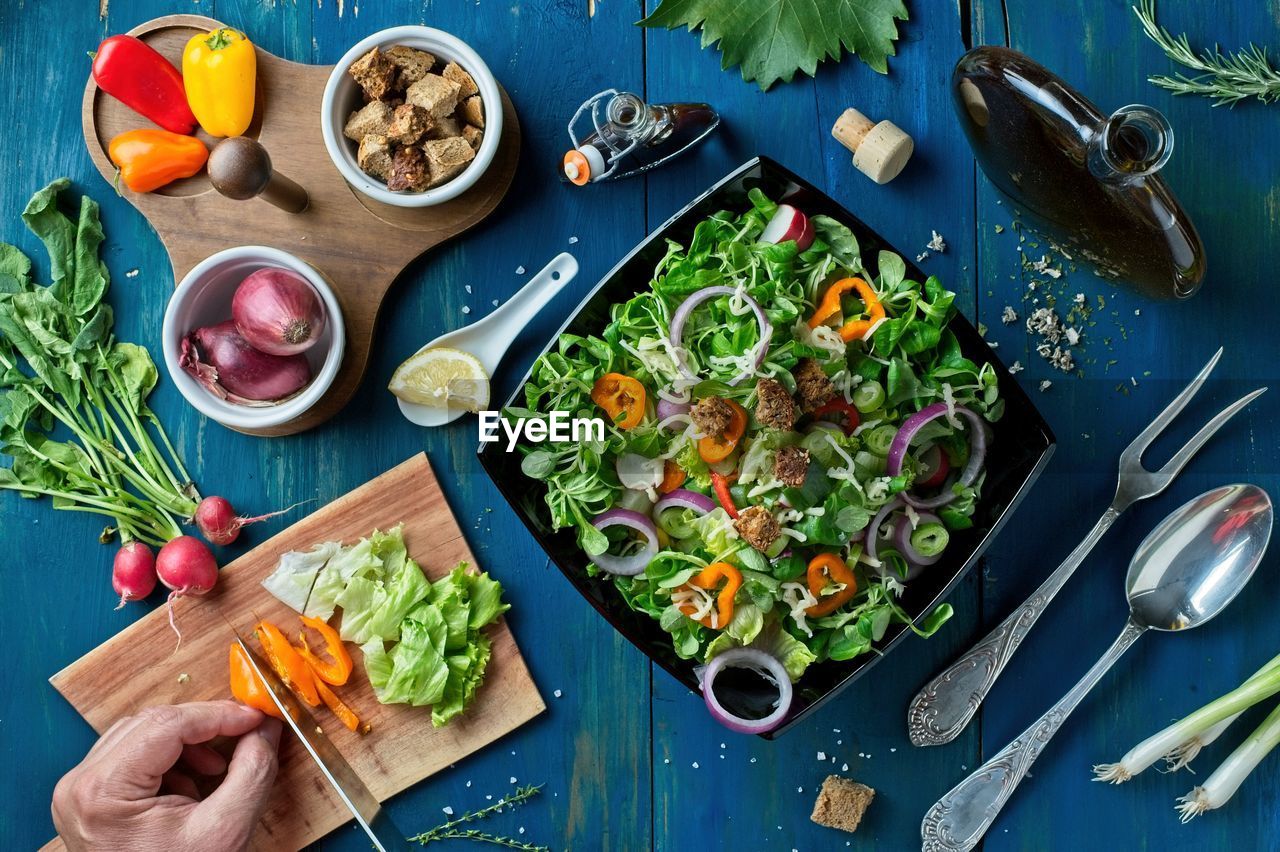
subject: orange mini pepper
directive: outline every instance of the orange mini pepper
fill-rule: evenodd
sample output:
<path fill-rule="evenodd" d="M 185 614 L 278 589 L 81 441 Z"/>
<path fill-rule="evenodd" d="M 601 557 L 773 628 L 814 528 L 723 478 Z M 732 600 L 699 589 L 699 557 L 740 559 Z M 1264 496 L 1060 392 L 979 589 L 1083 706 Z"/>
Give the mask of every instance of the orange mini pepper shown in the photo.
<path fill-rule="evenodd" d="M 854 277 L 837 280 L 827 289 L 813 316 L 808 321 L 808 327 L 814 328 L 824 324 L 841 313 L 841 300 L 844 294 L 855 289 L 862 299 L 867 318 L 854 320 L 845 323 L 840 329 L 840 336 L 846 342 L 862 339 L 873 326 L 886 317 L 885 310 L 873 288 L 863 279 Z"/>
<path fill-rule="evenodd" d="M 699 439 L 698 450 L 702 459 L 711 465 L 727 458 L 734 450 L 745 432 L 748 421 L 748 414 L 741 405 L 731 400 L 725 400 L 733 411 L 729 424 L 722 435 L 708 435 Z"/>
<path fill-rule="evenodd" d="M 281 712 L 267 692 L 269 688 L 256 674 L 242 646 L 236 642 L 230 644 L 229 662 L 231 691 L 234 698 L 244 704 L 276 718 L 283 719 Z"/>
<path fill-rule="evenodd" d="M 724 581 L 717 594 L 716 603 L 716 617 L 714 627 L 711 614 L 704 617 L 698 621 L 704 626 L 713 629 L 722 629 L 727 626 L 733 617 L 735 596 L 742 583 L 742 576 L 736 567 L 724 562 L 717 562 L 709 565 L 688 581 L 687 585 L 710 591 L 716 589 L 718 583 Z M 680 605 L 680 611 L 691 618 L 696 610 L 690 605 Z"/>
<path fill-rule="evenodd" d="M 670 460 L 665 460 L 664 465 L 663 479 L 656 489 L 660 494 L 667 494 L 677 489 L 687 480 L 687 474 L 679 465 Z"/>
<path fill-rule="evenodd" d="M 810 561 L 807 570 L 807 583 L 810 593 L 819 600 L 817 604 L 806 609 L 806 614 L 815 617 L 825 616 L 833 612 L 856 594 L 857 588 L 855 575 L 843 560 L 835 553 L 820 553 Z M 831 595 L 823 596 L 822 591 L 831 583 L 843 584 L 843 588 Z"/>
<path fill-rule="evenodd" d="M 310 706 L 319 706 L 321 700 L 316 685 L 316 678 L 307 662 L 290 643 L 284 633 L 271 622 L 261 621 L 255 629 L 255 633 L 263 649 L 268 662 L 284 684 L 298 694 L 301 699 Z"/>
<path fill-rule="evenodd" d="M 607 373 L 594 383 L 591 393 L 591 399 L 607 413 L 614 425 L 623 430 L 627 430 L 639 425 L 645 414 L 646 400 L 646 392 L 644 386 L 636 379 L 620 373 Z"/>
<path fill-rule="evenodd" d="M 324 681 L 317 679 L 316 684 L 319 695 L 325 704 L 349 730 L 354 731 L 358 730 L 360 723 L 358 716 L 334 693 Z"/>
<path fill-rule="evenodd" d="M 194 176 L 203 169 L 208 158 L 208 149 L 200 139 L 159 129 L 136 129 L 119 134 L 110 141 L 108 148 L 109 159 L 118 169 L 125 186 L 133 192 L 141 193 L 150 192 L 178 179 Z"/>
<path fill-rule="evenodd" d="M 305 631 L 298 633 L 302 645 L 296 649 L 321 681 L 336 686 L 344 685 L 349 678 L 353 668 L 353 663 L 337 631 L 321 619 L 304 615 L 300 617 L 303 624 L 319 633 L 325 644 L 324 650 L 329 659 L 323 659 L 309 648 Z"/>

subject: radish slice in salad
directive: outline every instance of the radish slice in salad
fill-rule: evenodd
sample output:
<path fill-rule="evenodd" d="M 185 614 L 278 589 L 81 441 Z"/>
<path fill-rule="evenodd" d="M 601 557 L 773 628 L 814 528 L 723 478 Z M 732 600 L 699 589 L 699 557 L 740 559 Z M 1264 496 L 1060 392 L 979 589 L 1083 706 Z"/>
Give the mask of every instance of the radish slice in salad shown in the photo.
<path fill-rule="evenodd" d="M 815 230 L 808 217 L 795 207 L 781 203 L 761 234 L 760 242 L 775 244 L 794 240 L 799 250 L 804 251 L 812 245 L 815 237 Z"/>
<path fill-rule="evenodd" d="M 986 435 L 982 419 L 978 414 L 963 406 L 949 406 L 943 401 L 925 407 L 907 419 L 902 425 L 891 442 L 887 458 L 886 473 L 890 476 L 900 475 L 907 451 L 912 440 L 926 424 L 952 412 L 967 419 L 970 447 L 969 458 L 958 479 L 960 486 L 970 486 L 976 480 L 984 462 L 986 450 Z M 916 508 L 936 508 L 952 501 L 956 496 L 949 483 L 937 497 L 925 499 L 904 495 L 904 500 Z"/>
<path fill-rule="evenodd" d="M 621 576 L 635 576 L 641 574 L 657 553 L 659 548 L 657 528 L 653 521 L 645 515 L 631 509 L 615 508 L 601 514 L 592 521 L 593 526 L 602 531 L 615 526 L 623 526 L 642 534 L 646 541 L 643 549 L 628 556 L 615 556 L 608 553 L 602 553 L 593 557 L 593 562 L 601 569 L 609 573 Z"/>
<path fill-rule="evenodd" d="M 793 699 L 793 687 L 787 671 L 775 657 L 761 649 L 741 647 L 726 651 L 714 657 L 703 672 L 701 687 L 710 714 L 723 725 L 733 731 L 750 734 L 764 734 L 778 727 L 787 716 Z M 760 709 L 770 711 L 762 715 L 750 717 L 733 713 L 726 709 L 720 698 L 733 696 L 740 703 L 760 704 L 762 694 L 767 694 L 769 703 Z"/>
<path fill-rule="evenodd" d="M 680 370 L 688 378 L 697 381 L 698 377 L 691 370 L 684 356 L 683 331 L 689 317 L 695 308 L 709 299 L 720 296 L 736 297 L 747 303 L 754 313 L 760 330 L 760 339 L 757 345 L 752 367 L 741 372 L 728 381 L 728 385 L 735 386 L 759 368 L 767 355 L 772 334 L 772 327 L 763 309 L 752 297 L 729 286 L 711 286 L 693 293 L 678 307 L 670 323 L 669 338 Z"/>

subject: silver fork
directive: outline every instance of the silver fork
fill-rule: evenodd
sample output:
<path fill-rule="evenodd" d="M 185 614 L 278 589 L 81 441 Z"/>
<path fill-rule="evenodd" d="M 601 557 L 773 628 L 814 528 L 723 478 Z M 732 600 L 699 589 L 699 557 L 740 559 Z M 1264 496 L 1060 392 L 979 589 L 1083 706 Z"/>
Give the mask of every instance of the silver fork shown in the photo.
<path fill-rule="evenodd" d="M 1100 539 L 1126 509 L 1138 501 L 1160 494 L 1176 477 L 1193 455 L 1232 417 L 1268 388 L 1259 388 L 1233 403 L 1208 422 L 1157 472 L 1143 468 L 1140 456 L 1201 388 L 1224 352 L 1220 348 L 1195 378 L 1124 450 L 1119 460 L 1119 476 L 1115 498 L 1084 539 L 1034 593 L 987 636 L 926 685 L 911 702 L 908 711 L 908 733 L 915 746 L 941 745 L 953 741 L 970 721 L 1010 659 L 1042 613 Z"/>

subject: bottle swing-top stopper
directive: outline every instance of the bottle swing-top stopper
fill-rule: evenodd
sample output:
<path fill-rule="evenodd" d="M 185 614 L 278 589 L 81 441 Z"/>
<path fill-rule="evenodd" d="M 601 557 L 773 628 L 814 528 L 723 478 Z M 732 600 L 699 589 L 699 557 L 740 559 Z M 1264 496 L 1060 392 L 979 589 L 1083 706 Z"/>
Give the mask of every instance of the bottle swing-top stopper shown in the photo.
<path fill-rule="evenodd" d="M 207 164 L 208 174 L 215 189 L 224 196 L 238 200 L 245 200 L 258 197 L 289 213 L 300 213 L 307 209 L 310 197 L 304 188 L 286 176 L 274 171 L 269 154 L 258 141 L 244 137 L 231 137 L 221 140 L 211 151 Z"/>
<path fill-rule="evenodd" d="M 887 183 L 899 174 L 913 153 L 914 143 L 910 136 L 891 122 L 886 120 L 874 123 L 856 109 L 850 108 L 845 110 L 833 126 L 832 135 L 845 147 L 853 153 L 853 165 L 878 184 Z"/>

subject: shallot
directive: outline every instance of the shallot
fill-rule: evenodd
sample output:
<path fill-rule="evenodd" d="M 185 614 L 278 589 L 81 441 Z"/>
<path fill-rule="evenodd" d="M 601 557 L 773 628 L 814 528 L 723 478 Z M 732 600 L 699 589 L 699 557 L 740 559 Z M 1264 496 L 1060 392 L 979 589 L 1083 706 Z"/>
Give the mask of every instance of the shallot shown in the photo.
<path fill-rule="evenodd" d="M 255 349 L 268 354 L 281 356 L 296 355 L 312 347 L 323 332 L 326 322 L 324 307 L 314 287 L 302 276 L 290 270 L 275 268 L 262 268 L 247 276 L 237 288 L 232 301 L 232 317 L 239 332 Z"/>
<path fill-rule="evenodd" d="M 124 607 L 127 602 L 143 599 L 153 591 L 157 582 L 157 578 L 155 558 L 151 550 L 146 544 L 136 540 L 124 544 L 116 554 L 113 561 L 112 580 L 112 588 L 120 597 L 120 602 L 116 609 Z"/>
<path fill-rule="evenodd" d="M 311 369 L 305 355 L 272 355 L 254 348 L 239 332 L 234 321 L 229 320 L 217 325 L 196 329 L 181 342 L 180 365 L 217 397 L 233 403 L 252 406 L 268 405 L 291 396 L 306 386 L 311 379 Z"/>

